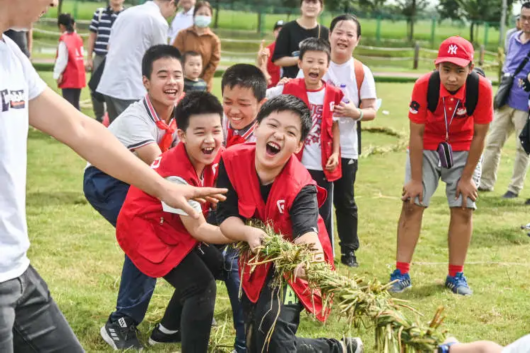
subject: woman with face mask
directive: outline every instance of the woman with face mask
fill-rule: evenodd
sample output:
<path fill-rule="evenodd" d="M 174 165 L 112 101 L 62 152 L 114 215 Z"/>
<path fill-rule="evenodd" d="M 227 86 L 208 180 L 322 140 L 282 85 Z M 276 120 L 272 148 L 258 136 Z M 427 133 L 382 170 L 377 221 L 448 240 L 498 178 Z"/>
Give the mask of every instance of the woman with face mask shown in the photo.
<path fill-rule="evenodd" d="M 173 44 L 182 53 L 192 51 L 199 53 L 201 55 L 203 63 L 203 70 L 200 77 L 207 83 L 209 92 L 212 88 L 214 74 L 220 61 L 221 47 L 220 39 L 210 30 L 210 26 L 212 18 L 212 8 L 208 1 L 196 3 L 194 11 L 194 24 L 190 27 L 179 32 Z"/>

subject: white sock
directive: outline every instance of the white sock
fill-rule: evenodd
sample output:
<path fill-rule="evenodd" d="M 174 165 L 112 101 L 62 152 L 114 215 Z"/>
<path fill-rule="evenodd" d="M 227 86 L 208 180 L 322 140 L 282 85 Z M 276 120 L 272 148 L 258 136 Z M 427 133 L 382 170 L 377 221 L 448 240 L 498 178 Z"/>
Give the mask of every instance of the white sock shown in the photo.
<path fill-rule="evenodd" d="M 161 324 L 159 325 L 159 329 L 162 333 L 170 335 L 174 334 L 178 332 L 178 330 L 170 330 L 166 328 Z"/>

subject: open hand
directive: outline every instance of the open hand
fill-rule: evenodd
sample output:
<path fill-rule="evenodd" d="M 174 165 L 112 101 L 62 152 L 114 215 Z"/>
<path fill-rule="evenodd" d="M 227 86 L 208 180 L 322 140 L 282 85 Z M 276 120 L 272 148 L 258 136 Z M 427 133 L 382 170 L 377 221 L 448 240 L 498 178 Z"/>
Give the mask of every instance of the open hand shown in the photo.
<path fill-rule="evenodd" d="M 179 185 L 165 180 L 163 195 L 158 198 L 171 207 L 180 209 L 187 213 L 191 217 L 197 219 L 201 215 L 188 204 L 189 199 L 203 203 L 207 201 L 215 204 L 220 201 L 224 201 L 226 198 L 223 194 L 227 192 L 227 189 L 211 188 L 199 188 L 186 185 Z"/>
<path fill-rule="evenodd" d="M 346 103 L 342 101 L 339 105 L 335 105 L 334 110 L 334 116 L 341 117 L 347 117 L 355 119 L 358 119 L 360 116 L 360 112 L 358 108 L 351 102 Z"/>
<path fill-rule="evenodd" d="M 467 208 L 467 200 L 468 198 L 475 202 L 478 197 L 478 192 L 477 187 L 472 179 L 460 179 L 457 185 L 455 199 L 458 199 L 462 195 L 462 208 Z"/>
<path fill-rule="evenodd" d="M 409 182 L 404 185 L 403 190 L 402 197 L 402 201 L 410 201 L 408 202 L 413 203 L 417 196 L 421 205 L 423 201 L 423 186 L 421 181 L 410 180 Z"/>

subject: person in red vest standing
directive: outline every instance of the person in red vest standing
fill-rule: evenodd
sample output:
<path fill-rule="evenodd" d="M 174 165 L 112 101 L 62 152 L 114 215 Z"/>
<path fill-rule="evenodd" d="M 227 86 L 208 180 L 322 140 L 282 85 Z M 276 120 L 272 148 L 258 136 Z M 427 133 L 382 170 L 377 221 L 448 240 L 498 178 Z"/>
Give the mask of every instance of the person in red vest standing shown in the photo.
<path fill-rule="evenodd" d="M 275 23 L 273 31 L 274 36 L 275 40 L 272 44 L 264 48 L 264 41 L 262 41 L 258 55 L 258 65 L 264 74 L 267 79 L 268 88 L 275 87 L 280 80 L 281 76 L 281 68 L 273 63 L 272 58 L 272 54 L 274 53 L 276 44 L 276 40 L 284 24 L 284 20 L 280 20 Z"/>
<path fill-rule="evenodd" d="M 81 91 L 86 85 L 86 76 L 84 64 L 83 49 L 83 43 L 82 39 L 75 31 L 75 21 L 70 14 L 60 14 L 58 21 L 58 25 L 62 34 L 59 40 L 59 45 L 54 70 L 53 77 L 57 82 L 59 88 L 61 88 L 63 97 L 76 108 L 80 110 L 79 104 Z"/>

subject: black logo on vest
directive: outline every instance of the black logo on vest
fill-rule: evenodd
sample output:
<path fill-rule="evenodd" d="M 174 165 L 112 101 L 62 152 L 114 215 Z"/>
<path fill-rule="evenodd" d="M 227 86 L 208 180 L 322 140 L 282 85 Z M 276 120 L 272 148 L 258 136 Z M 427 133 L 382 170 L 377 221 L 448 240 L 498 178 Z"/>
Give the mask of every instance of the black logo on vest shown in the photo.
<path fill-rule="evenodd" d="M 0 91 L 1 107 L 1 111 L 4 112 L 8 111 L 10 109 L 23 109 L 26 107 L 25 102 L 25 94 L 24 90 L 9 90 L 5 89 Z"/>

